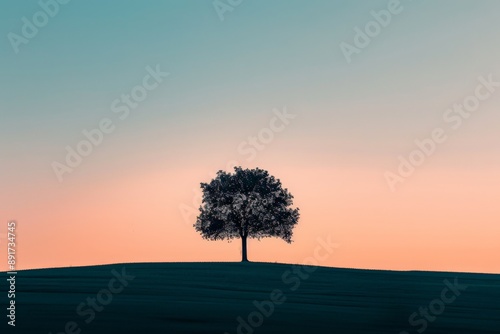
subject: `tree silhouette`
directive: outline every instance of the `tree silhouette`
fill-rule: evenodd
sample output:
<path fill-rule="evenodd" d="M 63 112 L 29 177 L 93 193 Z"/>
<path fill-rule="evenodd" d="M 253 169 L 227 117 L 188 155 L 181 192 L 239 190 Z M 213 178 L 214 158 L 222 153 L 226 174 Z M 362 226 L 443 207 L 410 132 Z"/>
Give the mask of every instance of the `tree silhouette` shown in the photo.
<path fill-rule="evenodd" d="M 235 166 L 235 173 L 219 171 L 214 179 L 209 183 L 201 183 L 203 194 L 203 200 L 200 209 L 200 213 L 194 226 L 204 239 L 217 240 L 242 238 L 242 262 L 247 262 L 247 238 L 279 237 L 291 244 L 292 230 L 299 218 L 299 209 L 291 207 L 293 203 L 293 197 L 287 189 L 283 189 L 280 181 L 263 169 L 244 169 Z"/>

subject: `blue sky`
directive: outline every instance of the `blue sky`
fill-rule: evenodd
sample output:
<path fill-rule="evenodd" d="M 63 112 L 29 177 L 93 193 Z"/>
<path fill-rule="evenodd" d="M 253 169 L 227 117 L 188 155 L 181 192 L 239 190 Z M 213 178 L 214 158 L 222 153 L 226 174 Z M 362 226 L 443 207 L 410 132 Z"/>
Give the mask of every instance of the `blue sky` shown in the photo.
<path fill-rule="evenodd" d="M 210 118 L 210 110 L 223 109 L 233 114 L 245 109 L 262 109 L 284 104 L 292 104 L 301 107 L 345 106 L 354 102 L 376 103 L 389 97 L 394 101 L 407 98 L 438 99 L 438 90 L 452 86 L 462 89 L 460 82 L 470 80 L 476 76 L 491 71 L 500 50 L 495 44 L 495 13 L 500 5 L 494 1 L 401 1 L 404 9 L 348 67 L 339 47 L 341 41 L 351 42 L 354 35 L 353 26 L 362 26 L 371 19 L 370 10 L 386 9 L 388 1 L 311 1 L 306 4 L 302 1 L 245 1 L 226 15 L 224 22 L 220 21 L 210 1 L 152 1 L 146 2 L 128 1 L 73 1 L 61 6 L 58 14 L 26 45 L 21 45 L 19 55 L 14 53 L 7 38 L 2 39 L 1 64 L 4 81 L 2 87 L 2 116 L 15 126 L 5 123 L 7 133 L 14 128 L 19 135 L 19 125 L 29 133 L 41 125 L 63 141 L 70 139 L 72 125 L 95 119 L 108 109 L 110 101 L 134 84 L 148 65 L 160 64 L 172 74 L 167 87 L 146 102 L 177 106 L 158 112 L 151 111 L 148 116 L 159 120 L 189 114 Z M 36 1 L 10 1 L 2 4 L 0 29 L 5 33 L 20 31 L 22 16 L 29 17 L 41 8 Z M 380 119 L 368 110 L 360 117 Z M 417 122 L 422 118 L 410 114 L 406 116 Z M 237 107 L 222 101 L 237 100 Z M 423 71 L 431 66 L 433 71 Z"/>

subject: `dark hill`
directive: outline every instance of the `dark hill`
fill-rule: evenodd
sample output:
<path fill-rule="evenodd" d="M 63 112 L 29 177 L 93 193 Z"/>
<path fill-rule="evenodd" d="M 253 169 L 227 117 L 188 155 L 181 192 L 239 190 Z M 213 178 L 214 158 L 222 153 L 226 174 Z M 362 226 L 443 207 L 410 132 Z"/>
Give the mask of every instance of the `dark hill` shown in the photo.
<path fill-rule="evenodd" d="M 253 263 L 144 263 L 53 269 L 28 270 L 18 272 L 16 284 L 16 327 L 6 326 L 7 319 L 3 313 L 3 327 L 7 327 L 7 333 L 202 333 L 238 333 L 239 317 L 246 323 L 240 327 L 239 333 L 369 333 L 398 334 L 404 331 L 411 333 L 440 333 L 459 334 L 500 333 L 500 275 L 433 272 L 399 272 L 343 269 L 319 267 L 303 267 L 279 264 Z M 120 280 L 114 278 L 123 274 L 135 276 Z M 2 279 L 2 294 L 9 290 Z M 5 312 L 7 298 L 2 298 L 2 308 Z M 447 287 L 458 283 L 458 289 Z M 413 327 L 408 320 L 412 315 Z M 305 269 L 315 270 L 309 274 Z"/>

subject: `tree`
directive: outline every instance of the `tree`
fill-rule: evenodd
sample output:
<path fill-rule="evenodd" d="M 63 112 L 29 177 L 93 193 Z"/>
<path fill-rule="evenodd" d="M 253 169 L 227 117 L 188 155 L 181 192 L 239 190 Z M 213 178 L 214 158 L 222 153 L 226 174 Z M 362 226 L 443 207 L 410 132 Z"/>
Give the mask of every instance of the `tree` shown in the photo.
<path fill-rule="evenodd" d="M 201 183 L 203 198 L 200 213 L 194 226 L 196 231 L 200 232 L 203 238 L 209 240 L 219 240 L 241 238 L 242 242 L 242 262 L 247 262 L 247 238 L 254 238 L 259 239 L 269 237 L 279 237 L 288 243 L 292 243 L 292 229 L 297 224 L 299 217 L 299 209 L 291 207 L 293 203 L 293 197 L 287 189 L 283 189 L 280 181 L 263 169 L 244 169 L 235 166 L 234 173 L 219 171 L 214 179 L 209 183 Z"/>

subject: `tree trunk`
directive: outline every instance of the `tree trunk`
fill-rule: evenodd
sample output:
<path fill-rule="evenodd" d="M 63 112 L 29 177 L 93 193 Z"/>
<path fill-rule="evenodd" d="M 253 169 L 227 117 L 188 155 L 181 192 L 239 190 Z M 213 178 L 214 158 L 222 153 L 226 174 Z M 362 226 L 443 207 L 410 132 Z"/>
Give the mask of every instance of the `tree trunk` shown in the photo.
<path fill-rule="evenodd" d="M 242 262 L 248 262 L 247 253 L 247 236 L 243 236 L 241 237 L 242 241 Z"/>

